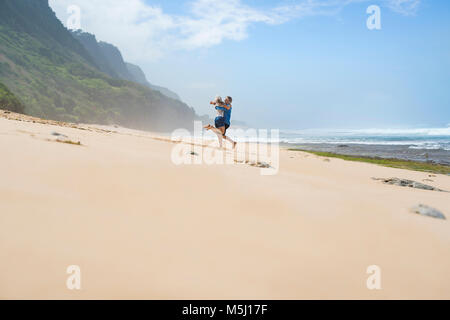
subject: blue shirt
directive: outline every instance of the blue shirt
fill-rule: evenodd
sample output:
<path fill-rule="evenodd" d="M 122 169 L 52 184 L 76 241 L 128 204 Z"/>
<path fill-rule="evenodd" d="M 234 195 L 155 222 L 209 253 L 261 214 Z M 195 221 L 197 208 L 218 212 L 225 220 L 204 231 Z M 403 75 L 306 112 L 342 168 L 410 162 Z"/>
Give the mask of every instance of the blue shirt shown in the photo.
<path fill-rule="evenodd" d="M 229 103 L 227 106 L 228 108 L 229 106 L 229 110 L 228 111 L 225 107 L 217 106 L 215 108 L 216 110 L 220 110 L 223 111 L 223 116 L 225 119 L 225 124 L 230 125 L 231 123 L 231 115 L 232 107 Z"/>
<path fill-rule="evenodd" d="M 228 111 L 225 107 L 224 109 L 225 109 L 224 113 L 225 123 L 228 125 L 232 124 L 231 123 L 231 116 L 232 108 L 231 104 L 229 104 L 226 106 L 230 108 L 229 109 Z"/>

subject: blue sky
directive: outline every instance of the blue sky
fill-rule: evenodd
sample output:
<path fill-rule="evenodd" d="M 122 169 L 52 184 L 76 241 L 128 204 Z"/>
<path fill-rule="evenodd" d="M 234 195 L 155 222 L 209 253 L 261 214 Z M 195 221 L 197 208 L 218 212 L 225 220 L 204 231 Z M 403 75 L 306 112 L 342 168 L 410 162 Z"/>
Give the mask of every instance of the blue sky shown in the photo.
<path fill-rule="evenodd" d="M 216 0 L 170 1 L 132 0 L 124 7 L 119 0 L 78 0 L 50 0 L 51 5 L 63 23 L 67 16 L 64 5 L 78 4 L 82 11 L 82 28 L 97 35 L 98 39 L 113 43 L 120 48 L 126 60 L 141 65 L 151 83 L 165 86 L 175 91 L 200 114 L 215 114 L 207 102 L 216 95 L 231 95 L 234 99 L 233 118 L 245 121 L 254 126 L 290 129 L 323 128 L 446 127 L 450 122 L 450 2 L 434 0 L 391 0 L 375 1 L 353 0 L 294 0 L 278 1 L 244 0 L 222 1 Z M 367 30 L 367 7 L 373 3 L 381 7 L 381 30 Z"/>

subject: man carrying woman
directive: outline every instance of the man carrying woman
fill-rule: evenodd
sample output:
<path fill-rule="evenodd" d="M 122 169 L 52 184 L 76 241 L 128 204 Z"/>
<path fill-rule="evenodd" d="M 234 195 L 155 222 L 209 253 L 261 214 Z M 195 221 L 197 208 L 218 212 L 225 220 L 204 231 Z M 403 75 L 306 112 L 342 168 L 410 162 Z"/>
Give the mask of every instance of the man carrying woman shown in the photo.
<path fill-rule="evenodd" d="M 234 149 L 237 143 L 227 136 L 226 135 L 226 130 L 230 127 L 231 123 L 232 102 L 232 98 L 229 96 L 226 97 L 225 101 L 222 101 L 222 98 L 218 96 L 215 100 L 210 102 L 210 104 L 215 105 L 215 109 L 217 110 L 217 114 L 215 120 L 215 126 L 208 125 L 204 127 L 206 130 L 210 130 L 216 133 L 218 137 L 220 146 L 222 149 L 222 143 L 223 139 L 227 140 L 232 143 Z"/>

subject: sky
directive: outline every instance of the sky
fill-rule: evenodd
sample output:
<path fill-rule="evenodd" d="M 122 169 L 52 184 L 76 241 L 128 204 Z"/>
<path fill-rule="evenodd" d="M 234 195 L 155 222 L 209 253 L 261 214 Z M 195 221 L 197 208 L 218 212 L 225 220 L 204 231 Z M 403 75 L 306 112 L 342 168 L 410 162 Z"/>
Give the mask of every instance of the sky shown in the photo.
<path fill-rule="evenodd" d="M 140 65 L 151 83 L 167 87 L 179 94 L 183 101 L 194 108 L 198 114 L 215 116 L 209 101 L 217 95 L 233 97 L 233 119 L 241 120 L 254 127 L 289 129 L 334 128 L 338 129 L 442 127 L 450 126 L 450 1 L 430 0 L 169 0 L 50 0 L 50 4 L 57 16 L 66 26 L 71 14 L 67 9 L 73 4 L 80 8 L 81 29 L 95 34 L 98 40 L 109 42 L 119 47 L 126 61 Z M 367 13 L 368 7 L 373 5 L 380 7 L 380 29 L 369 30 L 367 22 L 374 12 Z"/>

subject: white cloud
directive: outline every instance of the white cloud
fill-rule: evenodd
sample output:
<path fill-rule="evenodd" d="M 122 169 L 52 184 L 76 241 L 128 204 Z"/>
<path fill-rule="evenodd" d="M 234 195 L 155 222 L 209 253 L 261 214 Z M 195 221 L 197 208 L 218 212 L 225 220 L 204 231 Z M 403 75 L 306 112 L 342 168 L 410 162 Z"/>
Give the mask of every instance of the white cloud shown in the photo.
<path fill-rule="evenodd" d="M 416 14 L 420 4 L 420 0 L 388 0 L 387 3 L 387 7 L 396 12 L 405 15 L 412 15 Z"/>
<path fill-rule="evenodd" d="M 248 37 L 248 29 L 251 24 L 262 23 L 272 25 L 284 23 L 290 20 L 307 16 L 333 14 L 350 4 L 369 0 L 297 0 L 293 4 L 265 9 L 260 9 L 246 5 L 240 0 L 196 0 L 191 3 L 189 12 L 185 15 L 168 15 L 159 7 L 150 5 L 141 0 L 50 0 L 50 4 L 62 22 L 66 23 L 68 17 L 67 8 L 71 5 L 78 5 L 81 9 L 81 25 L 83 30 L 93 33 L 101 40 L 113 43 L 119 47 L 128 60 L 137 62 L 147 59 L 156 59 L 163 56 L 165 52 L 172 50 L 189 50 L 214 46 L 225 40 L 232 40 L 239 41 Z M 414 14 L 418 7 L 420 0 L 384 0 L 384 5 L 397 12 L 405 15 Z"/>
<path fill-rule="evenodd" d="M 224 39 L 237 40 L 241 40 L 247 38 L 247 29 L 250 24 L 259 22 L 269 24 L 275 24 L 284 22 L 283 17 L 273 11 L 264 12 L 242 4 L 240 0 L 198 0 L 192 4 L 192 16 L 179 18 L 177 22 L 181 37 L 179 45 L 184 48 L 193 49 L 201 47 L 207 47 L 221 43 Z"/>

